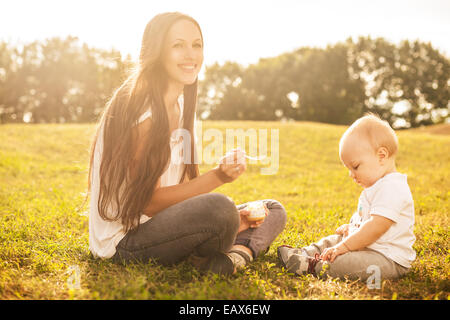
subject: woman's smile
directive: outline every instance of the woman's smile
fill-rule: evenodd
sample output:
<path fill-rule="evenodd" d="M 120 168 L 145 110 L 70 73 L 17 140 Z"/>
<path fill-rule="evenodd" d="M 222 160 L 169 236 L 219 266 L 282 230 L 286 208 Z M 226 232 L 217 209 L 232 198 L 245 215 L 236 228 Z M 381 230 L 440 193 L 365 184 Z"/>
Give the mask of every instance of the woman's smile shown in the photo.
<path fill-rule="evenodd" d="M 193 73 L 197 68 L 197 64 L 191 63 L 185 63 L 183 64 L 178 64 L 178 67 L 184 72 L 189 73 Z"/>

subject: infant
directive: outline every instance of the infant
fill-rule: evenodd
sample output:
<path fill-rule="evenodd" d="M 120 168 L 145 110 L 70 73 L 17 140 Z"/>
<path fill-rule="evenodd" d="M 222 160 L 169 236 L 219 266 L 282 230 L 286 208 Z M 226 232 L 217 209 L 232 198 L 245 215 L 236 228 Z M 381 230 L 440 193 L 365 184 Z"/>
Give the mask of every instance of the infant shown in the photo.
<path fill-rule="evenodd" d="M 339 146 L 339 155 L 342 162 L 349 172 L 351 178 L 364 188 L 359 198 L 358 206 L 349 223 L 337 228 L 336 233 L 306 247 L 296 249 L 286 245 L 278 247 L 278 257 L 284 267 L 289 271 L 299 275 L 309 273 L 316 275 L 365 280 L 378 268 L 381 279 L 396 279 L 406 274 L 417 255 L 412 247 L 415 241 L 413 230 L 414 224 L 414 205 L 412 195 L 407 182 L 407 176 L 396 171 L 395 158 L 398 147 L 398 140 L 394 131 L 387 123 L 371 113 L 354 122 L 342 136 Z"/>

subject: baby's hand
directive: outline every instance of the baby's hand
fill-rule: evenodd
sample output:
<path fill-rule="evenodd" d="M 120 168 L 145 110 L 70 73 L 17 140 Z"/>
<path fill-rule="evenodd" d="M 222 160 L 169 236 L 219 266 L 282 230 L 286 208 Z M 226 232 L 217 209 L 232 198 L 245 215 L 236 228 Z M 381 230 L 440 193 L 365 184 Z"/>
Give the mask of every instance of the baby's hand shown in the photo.
<path fill-rule="evenodd" d="M 335 230 L 336 234 L 341 235 L 344 237 L 347 237 L 349 232 L 349 228 L 350 226 L 349 224 L 345 224 L 343 225 L 342 225 Z"/>
<path fill-rule="evenodd" d="M 336 258 L 338 256 L 348 252 L 349 251 L 345 245 L 344 246 L 342 242 L 330 248 L 326 248 L 322 254 L 320 256 L 321 259 L 325 261 L 330 260 L 328 261 L 333 262 Z"/>

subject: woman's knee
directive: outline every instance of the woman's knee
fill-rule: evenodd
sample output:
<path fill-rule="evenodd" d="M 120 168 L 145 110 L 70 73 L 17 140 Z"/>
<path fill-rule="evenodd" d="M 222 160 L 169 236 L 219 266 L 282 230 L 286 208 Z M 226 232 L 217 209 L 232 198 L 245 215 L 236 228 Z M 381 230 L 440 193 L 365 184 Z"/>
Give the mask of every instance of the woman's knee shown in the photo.
<path fill-rule="evenodd" d="M 208 227 L 209 231 L 213 231 L 215 241 L 209 241 L 207 242 L 197 249 L 200 255 L 205 255 L 205 253 L 215 251 L 225 251 L 230 248 L 234 241 L 239 227 L 240 219 L 237 209 L 234 203 L 231 199 L 224 195 L 216 193 L 209 193 L 203 197 L 205 207 L 203 211 L 204 215 L 200 216 L 201 223 Z"/>
<path fill-rule="evenodd" d="M 210 193 L 206 195 L 208 204 L 208 219 L 216 225 L 232 230 L 235 229 L 237 230 L 239 226 L 239 215 L 235 204 L 232 199 L 222 194 L 218 193 Z"/>
<path fill-rule="evenodd" d="M 285 226 L 287 221 L 287 213 L 284 207 L 279 201 L 271 199 L 265 199 L 267 200 L 263 200 L 269 210 L 269 214 L 273 220 L 276 220 L 278 225 L 280 225 L 283 230 Z"/>

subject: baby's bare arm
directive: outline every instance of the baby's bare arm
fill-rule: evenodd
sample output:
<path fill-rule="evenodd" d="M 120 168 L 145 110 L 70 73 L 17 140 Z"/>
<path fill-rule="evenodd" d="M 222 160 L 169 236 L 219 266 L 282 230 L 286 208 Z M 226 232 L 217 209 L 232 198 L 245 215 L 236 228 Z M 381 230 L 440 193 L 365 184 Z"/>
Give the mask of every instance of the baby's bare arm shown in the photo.
<path fill-rule="evenodd" d="M 365 223 L 362 226 L 359 230 L 353 233 L 347 238 L 336 245 L 330 248 L 325 249 L 320 257 L 324 260 L 330 260 L 332 263 L 338 255 L 344 254 L 350 250 L 354 251 L 362 249 L 366 247 L 374 242 L 385 233 L 394 222 L 393 221 L 378 215 L 372 215 L 370 219 Z M 346 226 L 344 225 L 339 228 Z"/>
<path fill-rule="evenodd" d="M 353 251 L 362 249 L 370 245 L 381 237 L 391 226 L 395 222 L 382 216 L 372 215 L 368 221 L 362 225 L 360 229 L 352 234 L 344 241 L 346 246 Z"/>

